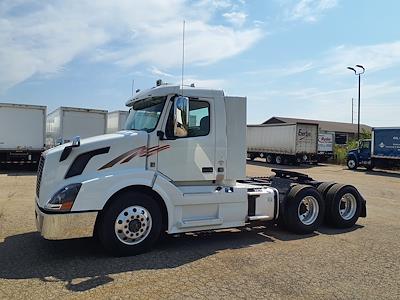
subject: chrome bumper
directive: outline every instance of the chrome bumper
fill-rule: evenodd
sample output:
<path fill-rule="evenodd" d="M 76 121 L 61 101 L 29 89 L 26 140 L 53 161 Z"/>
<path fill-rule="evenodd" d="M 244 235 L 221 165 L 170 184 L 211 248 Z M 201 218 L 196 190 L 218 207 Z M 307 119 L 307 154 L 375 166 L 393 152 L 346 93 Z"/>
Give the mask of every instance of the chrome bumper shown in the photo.
<path fill-rule="evenodd" d="M 41 211 L 36 204 L 35 215 L 36 213 L 36 225 L 37 229 L 45 239 L 53 240 L 72 239 L 72 238 L 89 237 L 93 236 L 94 228 L 98 212 L 67 213 L 59 214 L 47 214 Z"/>

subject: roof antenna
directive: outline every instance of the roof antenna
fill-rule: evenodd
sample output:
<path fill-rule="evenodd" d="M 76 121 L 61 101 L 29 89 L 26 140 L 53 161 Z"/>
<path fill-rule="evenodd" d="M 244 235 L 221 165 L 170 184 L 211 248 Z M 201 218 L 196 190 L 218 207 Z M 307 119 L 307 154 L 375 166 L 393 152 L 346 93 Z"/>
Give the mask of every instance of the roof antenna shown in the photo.
<path fill-rule="evenodd" d="M 182 91 L 182 95 L 183 97 L 184 81 L 184 62 L 185 42 L 185 20 L 183 20 L 183 24 L 182 43 L 182 62 L 181 79 Z"/>
<path fill-rule="evenodd" d="M 133 98 L 134 90 L 134 78 L 132 81 L 132 96 Z"/>

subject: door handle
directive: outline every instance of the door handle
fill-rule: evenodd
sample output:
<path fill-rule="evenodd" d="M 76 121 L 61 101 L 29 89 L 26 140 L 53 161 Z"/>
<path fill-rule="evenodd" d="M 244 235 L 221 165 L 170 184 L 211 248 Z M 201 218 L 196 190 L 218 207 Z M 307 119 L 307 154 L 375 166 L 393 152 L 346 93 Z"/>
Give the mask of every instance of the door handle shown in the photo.
<path fill-rule="evenodd" d="M 202 169 L 202 173 L 213 173 L 213 167 L 203 167 Z"/>

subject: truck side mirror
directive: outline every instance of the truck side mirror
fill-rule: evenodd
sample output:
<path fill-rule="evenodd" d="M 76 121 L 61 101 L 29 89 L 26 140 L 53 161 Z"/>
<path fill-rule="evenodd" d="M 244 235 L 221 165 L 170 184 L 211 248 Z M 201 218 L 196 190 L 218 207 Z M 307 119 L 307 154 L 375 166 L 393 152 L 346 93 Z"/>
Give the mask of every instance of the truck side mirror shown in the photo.
<path fill-rule="evenodd" d="M 189 97 L 177 96 L 174 100 L 174 136 L 177 137 L 185 137 L 188 135 L 189 113 Z"/>

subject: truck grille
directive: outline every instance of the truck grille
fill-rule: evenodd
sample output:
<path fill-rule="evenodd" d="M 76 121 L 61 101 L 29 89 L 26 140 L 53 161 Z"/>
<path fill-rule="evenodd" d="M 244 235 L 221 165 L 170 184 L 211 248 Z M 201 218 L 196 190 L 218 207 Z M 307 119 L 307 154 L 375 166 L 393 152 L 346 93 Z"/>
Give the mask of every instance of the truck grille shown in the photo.
<path fill-rule="evenodd" d="M 41 183 L 42 175 L 43 170 L 45 161 L 45 156 L 42 155 L 39 162 L 37 174 L 36 192 L 37 197 L 39 197 L 40 187 Z"/>

